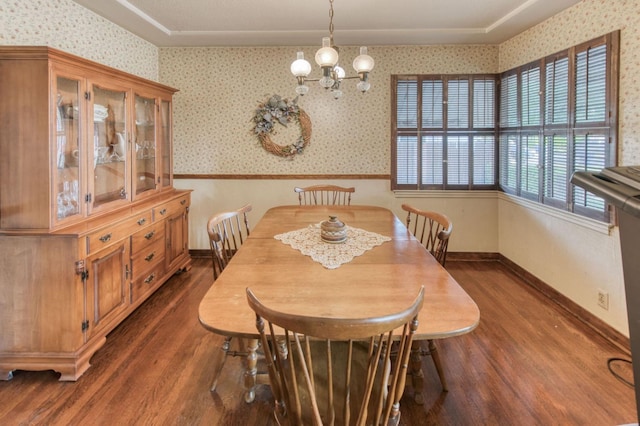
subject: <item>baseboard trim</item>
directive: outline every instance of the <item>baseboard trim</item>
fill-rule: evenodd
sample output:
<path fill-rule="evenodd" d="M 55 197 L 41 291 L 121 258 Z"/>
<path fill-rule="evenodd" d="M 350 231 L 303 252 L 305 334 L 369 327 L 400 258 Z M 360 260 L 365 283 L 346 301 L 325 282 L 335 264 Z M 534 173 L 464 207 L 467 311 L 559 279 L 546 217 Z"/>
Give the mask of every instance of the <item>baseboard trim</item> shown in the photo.
<path fill-rule="evenodd" d="M 520 279 L 533 288 L 541 293 L 550 300 L 558 305 L 577 319 L 614 344 L 621 350 L 630 356 L 631 351 L 629 338 L 624 335 L 594 315 L 565 296 L 537 277 L 515 263 L 506 257 L 500 254 L 498 260 Z"/>
<path fill-rule="evenodd" d="M 500 253 L 478 252 L 448 252 L 446 259 L 448 261 L 500 261 Z"/>
<path fill-rule="evenodd" d="M 192 258 L 211 258 L 211 252 L 210 250 L 202 249 L 190 249 L 189 252 Z"/>

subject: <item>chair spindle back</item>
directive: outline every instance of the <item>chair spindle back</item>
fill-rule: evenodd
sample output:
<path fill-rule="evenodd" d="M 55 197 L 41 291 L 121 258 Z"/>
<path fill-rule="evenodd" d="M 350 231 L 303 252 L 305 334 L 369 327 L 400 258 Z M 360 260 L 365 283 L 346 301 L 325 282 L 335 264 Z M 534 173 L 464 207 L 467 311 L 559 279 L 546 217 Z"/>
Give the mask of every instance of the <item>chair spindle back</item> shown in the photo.
<path fill-rule="evenodd" d="M 256 314 L 256 324 L 265 353 L 271 386 L 275 401 L 274 413 L 278 424 L 297 425 L 381 425 L 397 425 L 400 417 L 400 399 L 404 391 L 407 369 L 413 336 L 418 326 L 418 313 L 422 307 L 424 291 L 422 287 L 411 305 L 402 311 L 376 318 L 318 318 L 280 312 L 265 306 L 248 287 L 247 292 L 248 303 Z M 393 348 L 397 358 L 392 359 L 392 342 L 399 342 Z"/>

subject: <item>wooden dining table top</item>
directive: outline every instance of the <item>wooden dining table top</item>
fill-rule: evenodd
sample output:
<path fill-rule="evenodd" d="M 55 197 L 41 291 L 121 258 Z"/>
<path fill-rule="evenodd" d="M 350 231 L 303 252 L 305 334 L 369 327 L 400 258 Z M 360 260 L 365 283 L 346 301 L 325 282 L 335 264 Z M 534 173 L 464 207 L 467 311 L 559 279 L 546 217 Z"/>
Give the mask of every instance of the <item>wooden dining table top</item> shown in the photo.
<path fill-rule="evenodd" d="M 366 318 L 386 315 L 402 311 L 412 303 L 422 285 L 425 289 L 424 302 L 414 339 L 436 339 L 450 337 L 470 332 L 478 325 L 480 314 L 475 302 L 407 229 L 404 224 L 389 209 L 373 206 L 295 206 L 271 207 L 251 231 L 250 235 L 205 295 L 199 307 L 199 320 L 206 329 L 225 336 L 258 338 L 254 313 L 247 304 L 246 289 L 250 287 L 262 303 L 274 309 L 298 315 L 347 318 Z M 318 224 L 331 216 L 336 216 L 348 226 L 387 236 L 392 238 L 335 269 L 328 269 L 289 245 L 275 239 L 276 235 Z"/>

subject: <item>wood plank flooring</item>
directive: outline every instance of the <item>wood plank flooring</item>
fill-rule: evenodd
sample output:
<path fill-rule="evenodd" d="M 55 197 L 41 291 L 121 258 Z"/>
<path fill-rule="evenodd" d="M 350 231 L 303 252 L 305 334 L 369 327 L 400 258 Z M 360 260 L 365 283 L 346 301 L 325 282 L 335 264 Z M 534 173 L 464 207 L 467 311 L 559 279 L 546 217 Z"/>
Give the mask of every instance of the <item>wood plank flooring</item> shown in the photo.
<path fill-rule="evenodd" d="M 524 283 L 499 262 L 448 262 L 447 268 L 481 308 L 481 324 L 471 334 L 438 342 L 450 390 L 443 394 L 431 360 L 424 359 L 425 405 L 413 403 L 411 388 L 407 388 L 401 407 L 403 425 L 613 425 L 637 422 L 634 391 L 608 371 L 607 360 L 612 357 L 629 359 L 629 355 L 581 323 Z M 174 277 L 108 336 L 107 343 L 91 360 L 92 367 L 76 382 L 59 382 L 55 372 L 15 372 L 13 380 L 0 383 L 0 425 L 271 425 L 271 397 L 268 387 L 262 385 L 253 404 L 246 404 L 242 399 L 241 358 L 229 358 L 215 393 L 209 391 L 215 362 L 220 353 L 222 338 L 205 331 L 197 319 L 198 304 L 213 280 L 208 259 L 195 259 L 192 271 Z M 625 379 L 632 381 L 631 367 L 624 362 L 614 362 L 611 368 Z"/>

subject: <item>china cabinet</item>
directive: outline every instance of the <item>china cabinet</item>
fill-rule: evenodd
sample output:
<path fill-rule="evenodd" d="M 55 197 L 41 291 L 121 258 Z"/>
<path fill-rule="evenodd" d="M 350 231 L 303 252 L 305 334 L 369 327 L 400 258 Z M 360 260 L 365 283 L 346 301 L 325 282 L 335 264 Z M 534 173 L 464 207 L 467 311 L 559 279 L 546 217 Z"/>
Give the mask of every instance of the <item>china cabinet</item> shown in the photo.
<path fill-rule="evenodd" d="M 105 343 L 108 333 L 174 274 L 190 268 L 188 248 L 188 217 L 191 191 L 174 189 L 172 176 L 172 97 L 176 90 L 48 47 L 0 46 L 0 255 L 0 377 L 9 380 L 14 370 L 54 370 L 61 373 L 61 380 L 77 380 L 89 366 L 90 357 Z"/>

